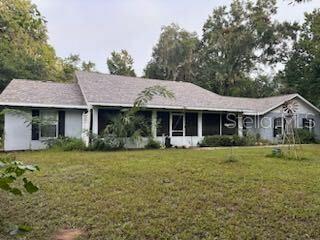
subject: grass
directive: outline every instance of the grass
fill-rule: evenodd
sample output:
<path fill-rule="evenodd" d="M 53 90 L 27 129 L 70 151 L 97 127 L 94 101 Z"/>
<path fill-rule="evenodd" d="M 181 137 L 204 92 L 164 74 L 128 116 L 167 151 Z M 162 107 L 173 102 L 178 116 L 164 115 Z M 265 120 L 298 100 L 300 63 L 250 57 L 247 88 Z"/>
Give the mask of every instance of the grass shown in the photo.
<path fill-rule="evenodd" d="M 238 161 L 226 161 L 230 149 L 208 150 L 159 150 L 112 152 L 105 153 L 97 152 L 55 152 L 49 151 L 16 153 L 17 159 L 40 165 L 41 171 L 30 178 L 40 187 L 40 191 L 32 195 L 15 197 L 0 191 L 0 218 L 5 226 L 0 227 L 0 239 L 13 239 L 4 234 L 9 223 L 23 224 L 27 223 L 33 227 L 33 231 L 26 235 L 25 239 L 49 239 L 56 230 L 67 228 L 77 228 L 85 231 L 87 236 L 82 239 L 317 239 L 320 235 L 319 221 L 320 217 L 320 150 L 319 145 L 304 146 L 304 155 L 308 160 L 301 161 L 267 158 L 266 154 L 271 153 L 271 148 L 241 148 L 232 150 Z"/>

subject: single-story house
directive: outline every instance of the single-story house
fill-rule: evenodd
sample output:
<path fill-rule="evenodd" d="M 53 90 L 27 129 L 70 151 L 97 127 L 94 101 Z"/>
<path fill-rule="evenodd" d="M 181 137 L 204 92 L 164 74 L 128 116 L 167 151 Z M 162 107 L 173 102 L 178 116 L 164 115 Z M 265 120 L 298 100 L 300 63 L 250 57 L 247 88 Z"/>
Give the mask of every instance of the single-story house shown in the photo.
<path fill-rule="evenodd" d="M 135 99 L 141 91 L 148 87 L 159 85 L 163 86 L 174 93 L 175 99 L 163 98 L 156 95 L 140 112 L 149 119 L 152 136 L 163 143 L 166 137 L 170 138 L 172 145 L 181 146 L 196 146 L 204 136 L 213 135 L 230 135 L 259 134 L 261 138 L 274 142 L 278 141 L 285 128 L 285 123 L 282 105 L 289 101 L 295 101 L 296 107 L 295 124 L 297 128 L 307 128 L 320 138 L 320 110 L 298 94 L 294 94 L 264 98 L 246 98 L 221 96 L 191 83 L 138 78 L 79 71 L 75 75 L 75 83 L 63 83 L 14 79 L 10 83 L 0 95 L 0 107 L 14 110 L 5 112 L 4 123 L 4 147 L 5 151 L 18 150 L 33 150 L 46 148 L 46 140 L 63 136 L 81 138 L 88 144 L 89 139 L 88 132 L 98 134 L 102 132 L 112 117 L 123 109 L 132 107 Z M 44 119 L 57 119 L 46 125 L 30 124 L 28 120 L 36 116 Z M 17 114 L 14 109 L 23 110 L 24 114 Z"/>

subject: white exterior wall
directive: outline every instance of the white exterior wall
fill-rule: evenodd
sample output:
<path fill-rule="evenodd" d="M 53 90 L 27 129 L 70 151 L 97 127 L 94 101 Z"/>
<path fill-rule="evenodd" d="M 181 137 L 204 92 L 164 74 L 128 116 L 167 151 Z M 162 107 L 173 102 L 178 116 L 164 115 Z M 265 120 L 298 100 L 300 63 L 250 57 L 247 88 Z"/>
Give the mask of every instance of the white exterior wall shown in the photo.
<path fill-rule="evenodd" d="M 9 112 L 5 113 L 4 124 L 4 151 L 27 150 L 37 150 L 46 148 L 46 144 L 45 141 L 37 140 L 32 140 L 31 133 L 32 135 L 31 124 L 27 122 L 31 120 L 32 114 L 32 109 L 28 110 L 25 110 L 25 114 L 18 114 Z M 65 110 L 65 136 L 72 137 L 81 138 L 82 130 L 82 110 Z"/>
<path fill-rule="evenodd" d="M 31 118 L 31 111 L 26 111 L 26 116 L 20 115 L 15 114 L 10 112 L 5 113 L 4 122 L 4 150 L 6 151 L 19 150 L 23 150 L 30 149 L 31 147 L 31 126 L 26 122 L 27 118 Z"/>
<path fill-rule="evenodd" d="M 174 146 L 183 147 L 181 146 L 189 147 L 193 147 L 198 146 L 198 144 L 203 138 L 204 137 L 194 136 L 172 136 L 170 137 L 171 141 L 171 144 Z M 166 143 L 165 142 L 165 138 L 163 137 L 157 137 L 156 139 L 162 144 Z"/>

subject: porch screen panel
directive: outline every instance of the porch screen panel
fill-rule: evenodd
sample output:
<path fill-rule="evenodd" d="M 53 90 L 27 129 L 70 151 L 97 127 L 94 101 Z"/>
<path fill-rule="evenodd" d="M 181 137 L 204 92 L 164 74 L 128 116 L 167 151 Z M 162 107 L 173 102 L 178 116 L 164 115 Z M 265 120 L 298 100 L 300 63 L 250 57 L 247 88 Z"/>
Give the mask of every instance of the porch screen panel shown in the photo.
<path fill-rule="evenodd" d="M 187 113 L 185 114 L 186 120 L 185 118 L 186 123 L 185 124 L 186 136 L 198 136 L 198 114 L 196 113 Z"/>
<path fill-rule="evenodd" d="M 237 135 L 238 133 L 238 122 L 237 115 L 235 114 L 223 114 L 222 117 L 222 135 Z"/>
<path fill-rule="evenodd" d="M 169 112 L 157 112 L 157 136 L 163 136 L 161 135 L 169 136 Z"/>
<path fill-rule="evenodd" d="M 98 133 L 99 135 L 102 134 L 108 124 L 110 124 L 112 119 L 113 118 L 118 114 L 121 112 L 119 110 L 107 109 L 98 109 Z"/>
<path fill-rule="evenodd" d="M 220 114 L 216 114 L 204 113 L 202 116 L 202 134 L 203 136 L 220 135 Z"/>
<path fill-rule="evenodd" d="M 142 134 L 141 132 L 142 137 L 146 137 L 151 135 L 151 120 L 152 112 L 150 111 L 140 111 L 136 114 L 139 116 L 140 116 L 142 121 L 137 124 L 136 128 L 141 130 Z"/>

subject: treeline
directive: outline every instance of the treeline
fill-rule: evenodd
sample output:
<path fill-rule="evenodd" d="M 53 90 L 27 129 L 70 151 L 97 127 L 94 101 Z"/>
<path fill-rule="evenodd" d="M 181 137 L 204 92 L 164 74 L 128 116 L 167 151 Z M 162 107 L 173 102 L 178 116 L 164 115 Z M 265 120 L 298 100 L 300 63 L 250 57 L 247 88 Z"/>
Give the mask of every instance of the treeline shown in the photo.
<path fill-rule="evenodd" d="M 158 42 L 153 48 L 152 57 L 144 70 L 144 77 L 167 80 L 192 82 L 209 90 L 223 95 L 249 97 L 261 97 L 298 92 L 319 107 L 320 104 L 320 9 L 315 9 L 312 13 L 306 14 L 303 24 L 277 21 L 275 17 L 277 13 L 276 0 L 268 0 L 246 1 L 234 0 L 230 6 L 222 6 L 215 9 L 204 24 L 201 38 L 195 33 L 189 32 L 175 24 L 163 27 Z M 114 52 L 108 62 L 110 73 L 115 74 L 134 76 L 136 75 L 133 69 L 133 58 L 124 50 L 118 53 Z M 293 3 L 289 1 L 288 10 Z M 115 69 L 114 66 L 122 66 Z M 297 0 L 298 3 L 303 1 Z"/>
<path fill-rule="evenodd" d="M 46 24 L 45 20 L 36 7 L 28 0 L 1 0 L 0 5 L 0 91 L 2 91 L 5 87 L 13 78 L 40 79 L 60 81 L 70 81 L 73 77 L 74 71 L 78 69 L 89 70 L 93 70 L 95 66 L 92 62 L 81 62 L 79 55 L 71 55 L 64 59 L 57 57 L 54 48 L 48 44 L 48 38 Z"/>
<path fill-rule="evenodd" d="M 276 0 L 268 0 L 246 1 L 234 0 L 230 6 L 222 6 L 214 9 L 203 26 L 201 38 L 195 33 L 189 32 L 175 24 L 163 27 L 158 41 L 153 49 L 152 57 L 145 67 L 143 77 L 167 80 L 192 82 L 209 90 L 223 95 L 253 97 L 262 97 L 295 92 L 299 93 L 318 106 L 320 106 L 320 46 L 320 10 L 316 9 L 311 13 L 305 15 L 305 19 L 302 24 L 286 22 L 280 22 L 274 19 L 277 12 Z M 61 81 L 69 81 L 73 79 L 74 71 L 78 69 L 89 71 L 95 71 L 95 65 L 91 62 L 82 62 L 79 55 L 72 55 L 64 59 L 57 57 L 54 50 L 48 43 L 46 22 L 35 6 L 31 4 L 29 0 L 3 0 L 0 5 L 0 91 L 4 88 L 12 78 L 43 79 Z M 106 62 L 110 73 L 119 75 L 136 76 L 133 66 L 134 60 L 126 50 L 118 52 L 113 52 Z M 288 10 L 292 3 L 288 0 Z"/>

